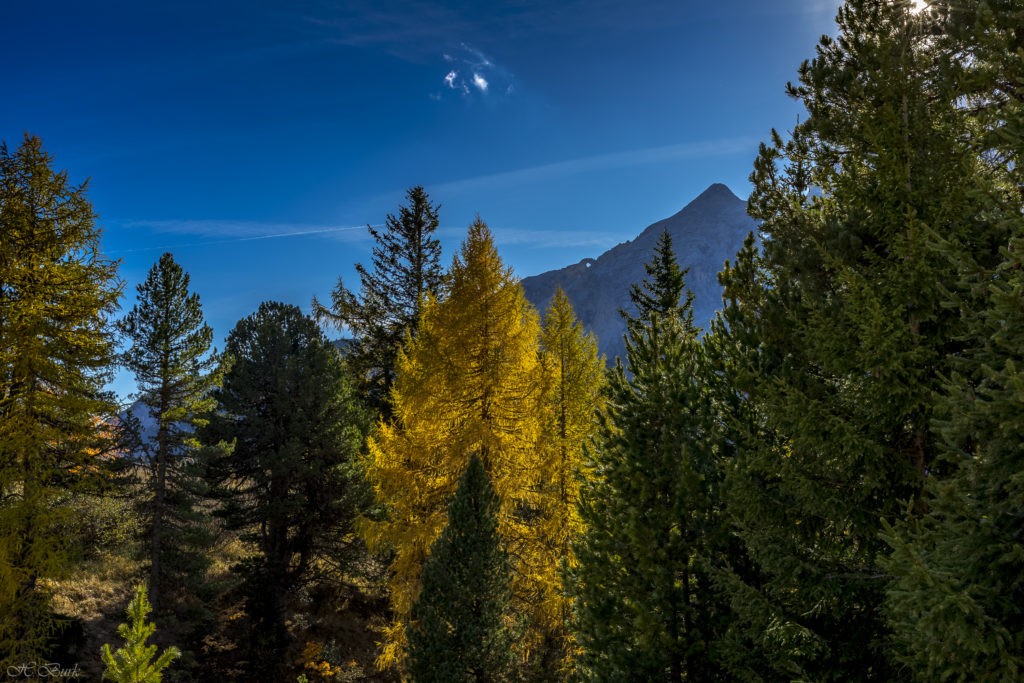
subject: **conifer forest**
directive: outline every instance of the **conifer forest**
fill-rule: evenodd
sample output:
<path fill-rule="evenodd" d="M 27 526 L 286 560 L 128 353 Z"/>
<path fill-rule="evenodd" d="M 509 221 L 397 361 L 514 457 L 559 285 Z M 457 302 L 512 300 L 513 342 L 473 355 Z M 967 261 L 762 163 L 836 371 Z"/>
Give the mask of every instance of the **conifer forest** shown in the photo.
<path fill-rule="evenodd" d="M 678 244 L 665 231 L 629 294 L 624 357 L 604 358 L 562 290 L 537 311 L 498 250 L 483 207 L 455 253 L 443 253 L 437 232 L 444 201 L 416 185 L 370 234 L 373 257 L 356 267 L 359 282 L 338 280 L 331 295 L 304 308 L 271 300 L 242 312 L 225 340 L 216 340 L 189 274 L 168 251 L 132 292 L 103 247 L 103 232 L 83 178 L 72 178 L 35 133 L 0 144 L 0 679 L 159 681 L 749 681 L 1024 681 L 1024 9 L 1021 0 L 934 0 L 922 11 L 910 0 L 847 0 L 838 10 L 836 34 L 812 45 L 787 91 L 805 113 L 766 135 L 751 168 L 748 211 L 759 227 L 717 275 L 725 294 L 710 325 L 696 321 Z M 114 370 L 131 372 L 144 418 L 107 389 Z"/>

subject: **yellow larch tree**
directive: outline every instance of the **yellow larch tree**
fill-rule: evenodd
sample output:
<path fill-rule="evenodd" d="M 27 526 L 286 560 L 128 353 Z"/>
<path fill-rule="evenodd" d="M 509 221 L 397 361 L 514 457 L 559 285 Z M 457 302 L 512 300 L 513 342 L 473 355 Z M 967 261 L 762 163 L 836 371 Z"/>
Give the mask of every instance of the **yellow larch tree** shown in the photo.
<path fill-rule="evenodd" d="M 72 185 L 66 172 L 53 169 L 53 157 L 43 149 L 40 138 L 27 134 L 16 151 L 0 141 L 0 672 L 22 663 L 43 660 L 52 637 L 63 627 L 50 605 L 52 582 L 71 569 L 72 540 L 59 531 L 72 514 L 68 494 L 95 490 L 99 454 L 109 448 L 108 431 L 99 427 L 99 419 L 111 420 L 116 407 L 104 389 L 114 357 L 114 336 L 110 318 L 116 310 L 123 285 L 117 275 L 118 264 L 102 254 L 102 231 L 87 195 L 87 184 Z"/>
<path fill-rule="evenodd" d="M 563 591 L 561 563 L 575 564 L 571 544 L 583 532 L 578 506 L 585 447 L 596 427 L 595 414 L 603 403 L 601 392 L 604 380 L 604 357 L 599 355 L 595 338 L 583 328 L 563 290 L 559 286 L 545 313 L 540 338 L 541 360 L 545 377 L 544 403 L 538 467 L 534 478 L 536 514 L 530 532 L 530 546 L 536 550 L 527 557 L 533 566 L 525 573 L 532 581 L 532 594 L 528 600 L 535 664 L 549 676 L 565 677 L 571 662 L 572 641 L 568 626 L 571 601 Z"/>
<path fill-rule="evenodd" d="M 442 301 L 427 298 L 416 336 L 408 336 L 396 363 L 396 378 L 391 395 L 394 417 L 369 440 L 366 468 L 376 496 L 387 512 L 385 520 L 364 522 L 362 529 L 371 550 L 393 549 L 390 591 L 393 622 L 386 630 L 378 667 L 401 666 L 406 651 L 406 624 L 419 591 L 422 566 L 430 548 L 447 523 L 447 506 L 472 455 L 479 455 L 500 499 L 499 532 L 517 573 L 513 586 L 518 597 L 528 582 L 518 577 L 518 566 L 528 566 L 518 559 L 529 554 L 527 512 L 536 508 L 537 445 L 542 427 L 543 376 L 538 351 L 539 319 L 510 270 L 501 263 L 487 225 L 477 217 L 448 273 L 448 297 Z"/>

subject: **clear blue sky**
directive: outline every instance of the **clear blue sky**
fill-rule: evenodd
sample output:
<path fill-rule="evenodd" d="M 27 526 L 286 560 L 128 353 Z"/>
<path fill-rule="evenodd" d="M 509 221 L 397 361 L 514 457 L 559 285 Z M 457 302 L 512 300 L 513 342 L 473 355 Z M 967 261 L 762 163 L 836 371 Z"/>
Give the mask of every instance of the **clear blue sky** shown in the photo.
<path fill-rule="evenodd" d="M 111 2 L 64 0 L 55 2 L 7 2 L 0 6 L 0 139 L 17 146 L 24 131 L 36 133 L 75 182 L 91 178 L 90 196 L 105 228 L 105 251 L 122 262 L 128 308 L 149 266 L 167 249 L 190 272 L 220 346 L 236 320 L 271 298 L 308 307 L 312 295 L 326 297 L 338 276 L 356 286 L 353 263 L 369 259 L 365 226 L 396 210 L 406 188 L 421 183 L 441 208 L 441 234 L 447 264 L 476 212 L 491 226 L 504 259 L 523 277 L 602 253 L 679 209 L 713 182 L 724 182 L 743 197 L 758 142 L 795 122 L 800 109 L 783 91 L 822 33 L 832 33 L 837 0 L 607 0 L 452 2 L 138 0 Z M 115 385 L 122 395 L 134 388 L 123 375 Z"/>

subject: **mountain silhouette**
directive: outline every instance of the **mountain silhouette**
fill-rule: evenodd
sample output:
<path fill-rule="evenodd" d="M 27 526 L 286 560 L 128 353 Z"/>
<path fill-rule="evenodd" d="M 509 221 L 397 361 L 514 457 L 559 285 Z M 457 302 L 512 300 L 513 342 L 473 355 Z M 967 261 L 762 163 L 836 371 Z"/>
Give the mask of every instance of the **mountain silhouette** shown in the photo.
<path fill-rule="evenodd" d="M 629 297 L 630 284 L 641 282 L 646 276 L 644 264 L 650 261 L 659 235 L 667 229 L 673 241 L 673 247 L 681 267 L 690 267 L 685 282 L 695 296 L 694 309 L 695 325 L 705 328 L 721 305 L 721 289 L 716 277 L 726 260 L 734 258 L 748 233 L 756 229 L 756 222 L 746 213 L 746 203 L 723 184 L 715 183 L 708 188 L 676 214 L 648 226 L 634 239 L 618 245 L 594 259 L 588 258 L 564 268 L 545 272 L 522 280 L 526 296 L 543 314 L 558 285 L 564 289 L 581 321 L 597 338 L 600 350 L 611 364 L 616 356 L 624 356 L 625 348 L 623 337 L 625 325 L 617 310 L 634 311 Z"/>

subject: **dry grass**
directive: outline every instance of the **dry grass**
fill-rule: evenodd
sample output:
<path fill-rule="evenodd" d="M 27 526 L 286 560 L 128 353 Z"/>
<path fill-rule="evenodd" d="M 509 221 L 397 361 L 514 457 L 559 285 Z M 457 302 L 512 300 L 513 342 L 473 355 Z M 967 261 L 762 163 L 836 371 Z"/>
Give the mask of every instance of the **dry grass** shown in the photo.
<path fill-rule="evenodd" d="M 54 584 L 55 591 L 52 605 L 59 613 L 80 618 L 86 621 L 94 620 L 114 611 L 123 610 L 130 599 L 134 584 L 140 575 L 140 563 L 121 556 L 109 554 L 103 558 L 92 561 L 78 568 L 68 577 Z"/>
<path fill-rule="evenodd" d="M 103 643 L 118 643 L 117 627 L 123 620 L 123 614 L 141 574 L 139 562 L 114 554 L 108 555 L 88 562 L 75 569 L 69 576 L 53 584 L 54 591 L 52 603 L 57 613 L 81 619 L 85 633 L 85 651 L 88 655 L 79 663 L 84 680 L 100 680 L 103 669 L 100 654 Z"/>
<path fill-rule="evenodd" d="M 330 678 L 320 675 L 323 671 L 306 670 L 310 681 L 398 681 L 394 672 L 379 672 L 374 665 L 379 634 L 387 619 L 387 596 L 382 586 L 383 568 L 372 558 L 363 556 L 351 576 L 340 576 L 325 567 L 318 567 L 323 580 L 301 592 L 291 604 L 290 628 L 295 639 L 293 651 L 282 654 L 301 666 L 302 653 L 310 643 L 318 643 L 333 665 Z M 137 584 L 145 580 L 143 563 L 125 556 L 132 553 L 126 548 L 123 555 L 112 553 L 84 562 L 63 580 L 53 583 L 53 607 L 58 613 L 82 620 L 85 633 L 85 654 L 79 663 L 82 679 L 99 681 L 103 671 L 100 652 L 104 642 L 116 648 L 121 641 L 115 629 L 125 620 L 124 611 Z M 238 583 L 230 568 L 253 553 L 253 548 L 232 536 L 222 534 L 212 551 L 208 579 L 217 586 L 218 598 L 209 607 L 214 610 L 216 623 L 193 647 L 195 665 L 189 670 L 181 661 L 169 668 L 167 681 L 200 680 L 249 681 L 240 668 L 238 658 L 245 648 L 244 615 L 230 589 Z M 186 644 L 178 629 L 185 625 L 158 618 L 155 644 Z"/>

